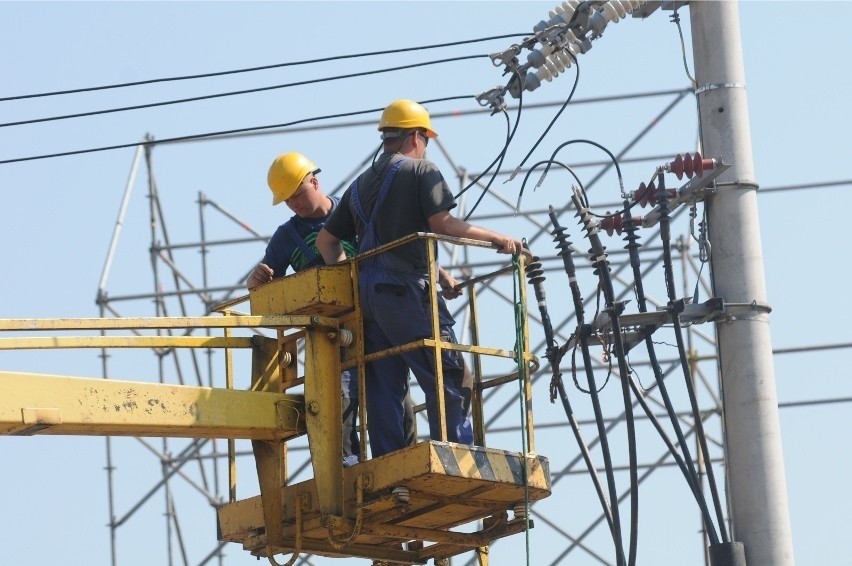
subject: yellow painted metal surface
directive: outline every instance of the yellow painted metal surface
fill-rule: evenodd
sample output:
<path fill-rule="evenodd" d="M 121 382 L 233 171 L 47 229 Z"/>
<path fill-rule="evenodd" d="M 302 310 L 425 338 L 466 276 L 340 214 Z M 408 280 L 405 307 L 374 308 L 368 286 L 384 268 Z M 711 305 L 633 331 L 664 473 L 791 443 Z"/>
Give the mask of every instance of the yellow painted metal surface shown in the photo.
<path fill-rule="evenodd" d="M 297 409 L 303 406 L 303 396 L 209 388 L 10 372 L 0 372 L 0 434 L 37 434 L 119 435 L 203 438 L 237 438 L 267 440 L 281 440 L 304 434 L 306 429 L 302 414 Z"/>
<path fill-rule="evenodd" d="M 248 348 L 252 346 L 251 339 L 242 337 L 146 336 L 89 336 L 81 337 L 60 336 L 52 337 L 0 338 L 0 350 L 33 349 L 109 348 Z"/>
<path fill-rule="evenodd" d="M 249 294 L 251 316 L 228 309 L 246 297 L 220 305 L 223 316 L 92 319 L 0 319 L 0 332 L 95 331 L 186 330 L 184 336 L 118 336 L 0 337 L 0 349 L 111 348 L 224 348 L 227 389 L 208 388 L 6 372 L 0 372 L 0 434 L 60 434 L 162 436 L 229 439 L 230 503 L 218 510 L 221 540 L 238 542 L 257 556 L 304 552 L 337 557 L 355 556 L 401 563 L 420 563 L 478 549 L 481 563 L 487 562 L 487 544 L 496 539 L 524 531 L 529 522 L 510 515 L 509 509 L 550 495 L 550 478 L 546 458 L 437 441 L 426 442 L 343 469 L 342 462 L 340 366 L 359 369 L 359 385 L 363 392 L 366 362 L 417 348 L 430 349 L 439 360 L 441 350 L 452 349 L 472 354 L 477 381 L 474 405 L 481 404 L 483 388 L 520 380 L 527 399 L 526 412 L 529 452 L 534 452 L 530 375 L 539 365 L 530 352 L 526 320 L 519 352 L 473 345 L 456 345 L 428 338 L 365 356 L 356 259 L 332 266 L 312 268 L 253 289 Z M 237 502 L 234 438 L 251 438 L 261 494 Z M 307 433 L 314 479 L 286 486 L 286 440 Z M 479 359 L 483 355 L 523 360 L 523 370 L 482 383 Z M 251 390 L 234 392 L 232 348 L 252 348 Z M 275 337 L 233 337 L 232 330 L 240 328 L 273 328 Z M 485 444 L 482 406 L 473 406 L 477 443 Z M 363 394 L 359 400 L 362 454 L 366 454 L 366 404 Z M 366 257 L 424 235 L 416 234 L 362 255 Z M 223 336 L 191 336 L 193 330 L 221 328 Z M 437 303 L 432 299 L 432 336 L 439 335 Z M 304 376 L 299 376 L 296 361 L 300 346 L 304 346 Z M 305 395 L 289 395 L 287 389 L 303 385 Z M 455 243 L 488 245 L 459 239 L 437 238 Z M 432 264 L 435 259 L 431 234 L 427 247 Z M 439 385 L 443 377 L 440 363 L 434 369 Z M 484 526 L 453 530 L 481 520 Z M 437 286 L 434 274 L 429 276 L 433 293 Z M 442 438 L 446 438 L 444 419 L 440 417 Z M 395 488 L 406 488 L 408 496 L 395 493 Z M 527 301 L 522 288 L 519 300 Z"/>
<path fill-rule="evenodd" d="M 506 511 L 524 501 L 527 493 L 531 502 L 550 495 L 549 465 L 545 458 L 530 456 L 525 461 L 518 453 L 433 441 L 421 443 L 344 469 L 345 520 L 334 523 L 333 532 L 337 539 L 346 538 L 357 530 L 357 534 L 348 545 L 338 548 L 329 541 L 328 521 L 324 521 L 318 503 L 316 483 L 310 480 L 281 488 L 281 515 L 283 529 L 279 534 L 279 544 L 270 545 L 264 528 L 263 506 L 259 498 L 250 498 L 219 508 L 218 515 L 221 540 L 239 542 L 255 554 L 264 555 L 269 545 L 278 553 L 294 552 L 296 543 L 298 506 L 303 550 L 329 556 L 359 556 L 379 560 L 406 560 L 413 563 L 449 556 L 487 545 L 490 541 L 525 530 L 525 520 L 506 518 Z M 488 526 L 480 531 L 462 532 L 451 529 L 483 519 Z M 400 502 L 392 492 L 398 487 L 408 488 L 408 502 Z M 357 505 L 359 482 L 366 486 L 361 493 L 362 505 Z M 405 542 L 410 550 L 400 550 Z"/>
<path fill-rule="evenodd" d="M 337 316 L 354 309 L 353 285 L 349 265 L 345 263 L 337 265 L 314 267 L 270 282 L 250 290 L 251 311 L 253 315 L 288 315 L 307 314 L 329 316 Z"/>
<path fill-rule="evenodd" d="M 309 326 L 305 331 L 305 416 L 315 480 L 320 487 L 319 493 L 320 507 L 324 515 L 337 516 L 342 515 L 343 491 L 340 361 L 340 333 Z M 353 279 L 350 266 L 345 264 L 315 267 L 270 282 L 250 290 L 251 311 L 253 315 L 290 315 L 308 313 L 329 316 L 342 316 L 355 310 Z M 278 501 L 269 488 L 276 480 L 280 484 L 279 469 L 272 465 L 273 456 L 269 447 L 257 446 L 254 453 L 262 455 L 264 462 L 258 464 L 263 499 L 271 502 Z M 276 526 L 271 526 L 273 534 L 278 530 Z"/>
<path fill-rule="evenodd" d="M 83 318 L 61 319 L 0 319 L 0 331 L 96 330 L 147 329 L 195 329 L 214 328 L 297 327 L 318 326 L 337 327 L 336 321 L 320 314 L 312 316 L 306 315 L 273 315 L 263 316 L 233 315 L 225 317 L 214 316 L 202 317 L 148 317 L 126 318 Z"/>

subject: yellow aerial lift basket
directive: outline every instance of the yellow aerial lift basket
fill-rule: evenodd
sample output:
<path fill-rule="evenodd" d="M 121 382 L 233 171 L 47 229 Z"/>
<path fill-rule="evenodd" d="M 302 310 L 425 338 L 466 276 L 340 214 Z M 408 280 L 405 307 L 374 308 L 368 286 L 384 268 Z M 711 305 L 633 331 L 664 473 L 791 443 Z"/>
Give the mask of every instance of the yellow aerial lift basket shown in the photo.
<path fill-rule="evenodd" d="M 510 267 L 465 282 L 471 313 L 472 344 L 450 344 L 439 339 L 435 251 L 437 239 L 456 245 L 489 246 L 484 242 L 417 233 L 340 264 L 313 268 L 274 281 L 250 291 L 250 316 L 231 309 L 247 297 L 219 305 L 217 317 L 165 317 L 142 319 L 0 319 L 0 331 L 184 329 L 223 328 L 224 337 L 164 336 L 0 337 L 0 349 L 37 348 L 226 348 L 226 388 L 222 389 L 4 372 L 0 372 L 4 393 L 0 401 L 0 434 L 81 434 L 229 438 L 230 500 L 218 509 L 218 539 L 240 543 L 249 552 L 277 564 L 275 555 L 290 554 L 289 565 L 303 552 L 332 557 L 364 557 L 378 564 L 422 564 L 478 549 L 481 564 L 487 563 L 487 546 L 491 541 L 530 529 L 529 504 L 550 495 L 549 461 L 535 454 L 530 373 L 537 369 L 537 360 L 530 354 L 526 317 L 516 317 L 518 341 L 512 351 L 479 346 L 475 284 L 512 269 L 520 280 L 519 304 L 526 305 L 523 278 L 526 256 L 517 256 Z M 474 381 L 472 405 L 475 447 L 447 442 L 442 393 L 443 373 L 439 362 L 435 369 L 439 395 L 441 436 L 377 458 L 365 459 L 367 410 L 363 395 L 359 400 L 362 461 L 352 467 L 342 467 L 340 367 L 357 367 L 362 392 L 366 362 L 416 348 L 429 348 L 440 361 L 442 349 L 460 350 L 472 356 Z M 420 239 L 428 250 L 431 284 L 433 337 L 365 356 L 358 290 L 358 265 L 362 259 Z M 525 452 L 486 448 L 481 392 L 490 387 L 521 382 Z M 251 439 L 261 494 L 241 501 L 236 498 L 235 438 Z M 287 484 L 287 441 L 307 433 L 314 478 Z M 231 349 L 252 349 L 251 387 L 249 391 L 234 390 Z M 484 355 L 514 360 L 515 372 L 483 381 L 480 360 Z M 233 337 L 236 328 L 275 329 L 275 337 Z M 303 349 L 304 375 L 298 376 L 300 345 Z M 287 393 L 299 385 L 304 393 Z"/>

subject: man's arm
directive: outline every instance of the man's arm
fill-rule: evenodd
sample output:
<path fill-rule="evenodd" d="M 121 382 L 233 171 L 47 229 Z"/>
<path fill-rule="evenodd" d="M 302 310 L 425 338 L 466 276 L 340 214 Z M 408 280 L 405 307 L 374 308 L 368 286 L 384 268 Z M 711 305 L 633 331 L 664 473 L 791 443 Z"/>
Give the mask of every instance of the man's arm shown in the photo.
<path fill-rule="evenodd" d="M 521 242 L 509 236 L 495 232 L 485 228 L 474 225 L 453 216 L 447 211 L 439 211 L 428 218 L 430 230 L 435 233 L 445 235 L 491 242 L 497 249 L 499 253 L 511 254 L 520 253 L 523 247 Z"/>
<path fill-rule="evenodd" d="M 316 245 L 322 256 L 326 265 L 334 264 L 346 260 L 345 252 L 344 252 L 341 240 L 323 228 L 317 235 Z"/>

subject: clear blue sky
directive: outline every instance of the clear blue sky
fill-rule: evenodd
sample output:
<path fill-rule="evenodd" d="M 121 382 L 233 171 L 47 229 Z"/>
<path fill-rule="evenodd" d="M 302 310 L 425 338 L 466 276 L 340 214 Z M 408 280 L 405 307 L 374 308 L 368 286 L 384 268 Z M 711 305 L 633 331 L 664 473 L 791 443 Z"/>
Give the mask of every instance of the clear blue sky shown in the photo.
<path fill-rule="evenodd" d="M 0 97 L 202 73 L 530 31 L 556 2 L 0 2 Z M 852 83 L 848 69 L 850 2 L 754 2 L 740 4 L 754 161 L 758 183 L 766 188 L 852 179 L 847 155 Z M 94 299 L 133 156 L 133 148 L 0 165 L 0 189 L 4 212 L 0 228 L 0 318 L 89 317 L 98 315 Z M 330 114 L 380 108 L 397 97 L 425 99 L 478 94 L 506 81 L 500 70 L 481 58 L 374 76 L 100 116 L 0 128 L 0 160 L 141 141 L 148 132 L 157 139 L 281 123 Z M 68 566 L 110 565 L 104 442 L 101 438 L 0 438 L 0 480 L 5 496 L 0 522 L 0 564 L 25 565 L 57 560 Z M 774 348 L 850 342 L 846 232 L 852 199 L 847 186 L 762 194 L 758 199 Z M 288 214 L 270 205 L 264 177 L 271 159 L 283 151 L 301 150 L 319 164 L 326 189 L 333 187 L 355 169 L 378 142 L 373 126 L 156 147 L 153 166 L 174 243 L 199 239 L 197 199 L 200 190 L 267 236 Z M 849 403 L 782 409 L 781 418 L 794 544 L 799 565 L 848 563 L 852 545 L 846 531 L 852 520 L 848 479 Z M 0 102 L 1 123 L 281 84 L 443 58 L 494 52 L 509 47 L 510 39 L 368 59 L 351 59 L 223 77 L 38 99 Z M 688 88 L 676 29 L 665 11 L 649 19 L 612 24 L 590 52 L 581 56 L 576 99 Z M 702 564 L 696 510 L 683 503 L 687 492 L 674 472 L 661 472 L 643 486 L 639 565 Z M 532 159 L 546 159 L 560 142 L 578 138 L 591 139 L 618 152 L 664 108 L 666 99 L 569 106 Z M 775 356 L 779 402 L 850 398 L 849 349 Z M 148 205 L 143 174 L 134 191 L 108 288 L 112 296 L 150 292 Z M 442 118 L 434 123 L 451 158 L 471 171 L 481 171 L 503 147 L 505 120 L 485 115 L 471 118 Z M 118 532 L 118 555 L 121 566 L 168 564 L 161 494 Z M 125 513 L 159 478 L 159 467 L 149 452 L 131 440 L 116 443 L 118 515 Z M 0 352 L 0 369 L 100 377 L 100 362 L 95 351 L 57 353 Z M 694 105 L 686 98 L 628 156 L 694 151 L 696 135 Z M 598 515 L 589 484 L 579 480 L 559 484 L 542 514 L 575 534 Z M 184 534 L 194 551 L 189 563 L 198 563 L 216 539 L 212 512 L 203 499 L 179 492 Z M 260 243 L 214 253 L 210 258 L 215 284 L 233 283 L 263 252 Z M 556 110 L 526 110 L 503 168 L 516 167 Z M 541 524 L 530 533 L 531 564 L 549 564 L 569 542 L 552 527 Z M 559 470 L 577 452 L 565 428 L 561 437 L 542 430 L 537 448 Z M 532 208 L 568 202 L 568 181 L 552 176 L 533 194 L 528 186 L 523 206 Z M 524 98 L 526 104 L 562 101 L 569 94 L 575 73 L 571 70 Z M 156 380 L 156 362 L 149 356 L 113 363 L 123 379 Z M 555 318 L 570 312 L 567 288 L 556 273 L 548 279 L 548 295 Z M 523 554 L 522 537 L 495 546 L 491 564 L 519 564 Z M 558 421 L 560 411 L 547 403 L 546 378 L 536 392 L 536 412 L 541 421 Z M 628 188 L 647 180 L 652 167 L 648 163 L 624 168 Z M 612 177 L 592 195 L 593 204 L 617 201 L 618 187 Z M 433 113 L 476 109 L 471 99 L 429 105 Z M 603 158 L 602 153 L 579 148 L 559 155 L 568 163 Z M 228 221 L 213 219 L 210 228 L 221 238 L 245 236 Z M 255 564 L 237 545 L 228 545 L 226 564 Z M 516 220 L 482 224 L 526 236 L 527 226 Z M 600 533 L 589 544 L 609 561 L 612 547 Z M 128 304 L 123 316 L 151 316 L 151 304 Z M 521 179 L 494 187 L 514 203 Z M 689 8 L 681 8 L 690 70 Z M 565 564 L 600 564 L 588 554 L 574 554 Z M 660 456 L 659 444 L 640 451 L 643 464 Z M 487 198 L 479 211 L 484 214 L 506 210 Z M 186 255 L 193 279 L 200 280 L 197 258 Z M 430 153 L 446 172 L 449 163 L 430 146 Z M 543 238 L 540 253 L 553 253 Z"/>

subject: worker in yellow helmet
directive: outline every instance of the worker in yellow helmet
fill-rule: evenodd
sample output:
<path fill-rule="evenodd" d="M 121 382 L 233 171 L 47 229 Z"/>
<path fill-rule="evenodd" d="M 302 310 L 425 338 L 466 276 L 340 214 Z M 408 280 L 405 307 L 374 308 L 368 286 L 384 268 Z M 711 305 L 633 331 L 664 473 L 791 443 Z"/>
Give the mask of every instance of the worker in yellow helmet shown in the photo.
<path fill-rule="evenodd" d="M 343 243 L 357 236 L 360 253 L 416 232 L 430 232 L 491 242 L 501 253 L 516 254 L 522 251 L 521 241 L 474 225 L 449 214 L 456 205 L 450 189 L 436 165 L 425 158 L 427 144 L 438 135 L 432 128 L 428 111 L 417 102 L 400 98 L 384 108 L 378 127 L 383 141 L 383 153 L 350 186 L 317 238 L 317 246 L 328 264 L 346 259 Z M 367 354 L 432 336 L 427 250 L 421 241 L 391 249 L 359 264 L 359 288 L 364 320 L 365 350 Z M 376 360 L 367 364 L 365 377 L 371 452 L 374 457 L 406 446 L 403 434 L 403 404 L 409 369 L 413 372 L 426 397 L 431 437 L 436 440 L 440 434 L 433 352 L 427 349 L 414 349 L 401 354 Z M 448 441 L 471 444 L 473 440 L 468 410 L 469 400 L 464 391 L 464 365 L 460 352 L 444 349 L 442 363 Z M 440 331 L 442 339 L 454 342 L 453 319 L 439 294 Z M 450 290 L 449 282 L 439 273 L 439 281 L 445 292 Z"/>
<path fill-rule="evenodd" d="M 327 196 L 322 189 L 317 175 L 321 170 L 301 153 L 291 152 L 280 155 L 272 163 L 267 174 L 267 183 L 273 195 L 272 205 L 277 205 L 284 202 L 294 214 L 290 219 L 279 227 L 268 244 L 264 258 L 255 268 L 248 278 L 247 285 L 250 289 L 284 275 L 289 266 L 297 272 L 305 268 L 324 264 L 315 246 L 316 236 L 338 203 L 340 198 Z M 354 255 L 357 250 L 354 242 L 344 242 L 347 256 Z"/>
<path fill-rule="evenodd" d="M 291 152 L 279 155 L 272 163 L 267 173 L 267 183 L 273 195 L 272 206 L 284 203 L 295 214 L 277 229 L 268 243 L 264 257 L 256 266 L 248 278 L 247 286 L 250 290 L 285 274 L 289 266 L 296 272 L 324 263 L 316 247 L 317 234 L 340 202 L 339 197 L 326 195 L 322 189 L 317 175 L 322 170 L 301 153 Z M 343 429 L 343 455 L 345 465 L 357 464 L 360 445 L 358 441 L 356 422 L 357 410 L 357 371 L 347 369 L 341 373 Z M 416 439 L 413 405 L 409 397 L 406 408 L 406 436 L 410 444 Z M 357 254 L 357 246 L 354 241 L 345 241 L 343 245 L 347 258 Z"/>

